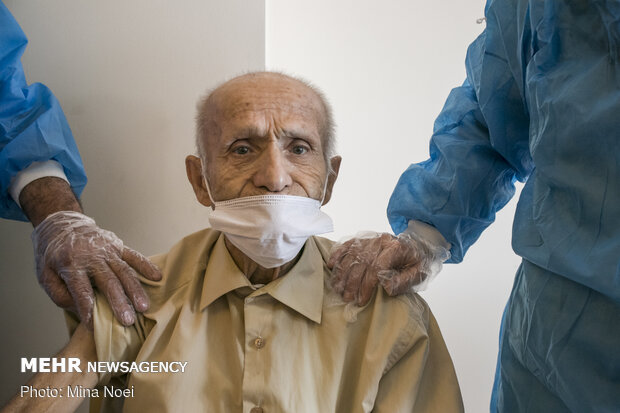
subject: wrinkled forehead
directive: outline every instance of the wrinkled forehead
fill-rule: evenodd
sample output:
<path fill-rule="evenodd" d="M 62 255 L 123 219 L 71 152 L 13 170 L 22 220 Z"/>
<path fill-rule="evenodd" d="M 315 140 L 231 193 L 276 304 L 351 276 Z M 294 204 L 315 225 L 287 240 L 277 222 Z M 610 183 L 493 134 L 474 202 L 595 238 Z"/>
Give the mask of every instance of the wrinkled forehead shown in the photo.
<path fill-rule="evenodd" d="M 211 94 L 208 110 L 208 118 L 219 122 L 234 121 L 256 115 L 275 116 L 281 116 L 288 119 L 296 119 L 313 126 L 317 132 L 321 130 L 325 119 L 324 109 L 320 99 L 315 92 L 299 81 L 273 74 L 262 74 L 260 75 L 249 75 L 234 79 L 222 85 Z"/>

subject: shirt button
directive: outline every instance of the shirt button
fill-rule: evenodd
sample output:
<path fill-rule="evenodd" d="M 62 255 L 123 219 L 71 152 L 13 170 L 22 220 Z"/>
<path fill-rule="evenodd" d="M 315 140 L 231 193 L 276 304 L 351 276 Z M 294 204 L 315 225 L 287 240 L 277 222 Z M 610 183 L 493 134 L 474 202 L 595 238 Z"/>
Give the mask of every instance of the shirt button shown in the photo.
<path fill-rule="evenodd" d="M 254 340 L 254 344 L 257 349 L 259 349 L 263 348 L 265 344 L 265 340 L 261 337 L 259 337 Z M 258 410 L 255 412 L 252 409 L 251 413 L 261 412 L 262 412 L 262 408 L 258 407 L 255 408 L 260 409 L 260 412 Z"/>
<path fill-rule="evenodd" d="M 258 407 L 253 407 L 250 411 L 250 413 L 263 413 L 263 409 L 261 407 L 257 406 Z"/>

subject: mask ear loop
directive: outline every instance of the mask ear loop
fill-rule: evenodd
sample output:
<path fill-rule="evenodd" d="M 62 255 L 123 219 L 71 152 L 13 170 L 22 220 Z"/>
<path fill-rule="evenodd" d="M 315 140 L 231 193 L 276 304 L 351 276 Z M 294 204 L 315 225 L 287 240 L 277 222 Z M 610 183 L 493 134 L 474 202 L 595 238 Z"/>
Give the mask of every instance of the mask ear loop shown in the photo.
<path fill-rule="evenodd" d="M 210 187 L 209 182 L 206 176 L 206 162 L 204 162 L 202 158 L 200 158 L 202 166 L 202 178 L 203 178 L 208 195 L 211 202 L 211 206 L 214 211 L 216 203 L 214 200 L 210 189 Z"/>
<path fill-rule="evenodd" d="M 331 173 L 329 170 L 323 187 L 322 195 L 319 208 L 322 206 L 325 199 L 326 193 L 327 185 L 329 181 L 329 177 Z"/>

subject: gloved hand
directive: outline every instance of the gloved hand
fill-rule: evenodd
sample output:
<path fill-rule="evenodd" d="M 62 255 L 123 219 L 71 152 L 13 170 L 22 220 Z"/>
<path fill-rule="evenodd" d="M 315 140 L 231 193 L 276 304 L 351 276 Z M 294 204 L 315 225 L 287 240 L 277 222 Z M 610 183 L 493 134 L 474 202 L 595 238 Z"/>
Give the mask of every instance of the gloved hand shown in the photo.
<path fill-rule="evenodd" d="M 332 271 L 332 285 L 336 292 L 340 293 L 345 301 L 352 301 L 361 306 L 367 304 L 379 282 L 388 294 L 392 296 L 404 293 L 411 289 L 419 291 L 425 288 L 428 283 L 441 269 L 442 263 L 450 257 L 449 250 L 450 246 L 434 227 L 418 221 L 410 221 L 408 228 L 397 236 L 386 233 L 364 233 L 341 244 L 336 244 L 332 250 L 332 254 L 327 265 Z"/>
<path fill-rule="evenodd" d="M 124 325 L 132 325 L 135 321 L 135 311 L 143 312 L 149 308 L 149 300 L 137 277 L 136 271 L 152 281 L 160 280 L 162 276 L 158 268 L 138 252 L 124 246 L 122 241 L 113 233 L 99 228 L 93 219 L 77 212 L 69 211 L 61 211 L 50 215 L 37 226 L 32 235 L 38 281 L 57 306 L 77 312 L 81 320 L 92 329 L 92 314 L 94 303 L 94 295 L 91 282 L 105 295 L 117 319 Z"/>

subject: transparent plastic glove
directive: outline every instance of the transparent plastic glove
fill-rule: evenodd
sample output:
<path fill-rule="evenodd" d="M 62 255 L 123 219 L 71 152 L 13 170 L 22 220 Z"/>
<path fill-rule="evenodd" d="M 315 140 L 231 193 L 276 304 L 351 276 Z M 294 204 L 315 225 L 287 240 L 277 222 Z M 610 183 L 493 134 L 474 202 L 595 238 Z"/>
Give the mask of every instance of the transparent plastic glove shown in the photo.
<path fill-rule="evenodd" d="M 117 319 L 124 325 L 132 325 L 135 320 L 135 311 L 145 312 L 149 305 L 148 298 L 138 280 L 136 271 L 148 279 L 156 281 L 161 279 L 161 274 L 157 267 L 146 258 L 137 252 L 124 246 L 122 241 L 112 232 L 99 228 L 93 219 L 77 212 L 63 211 L 50 215 L 36 227 L 32 235 L 38 281 L 57 306 L 77 312 L 81 320 L 92 328 L 92 314 L 94 302 L 94 295 L 91 282 L 105 295 Z"/>
<path fill-rule="evenodd" d="M 410 290 L 419 291 L 425 288 L 430 280 L 441 270 L 442 265 L 450 256 L 449 250 L 450 244 L 446 242 L 437 230 L 427 224 L 417 221 L 410 221 L 408 228 L 397 236 L 386 233 L 367 232 L 358 234 L 355 238 L 334 245 L 328 266 L 332 271 L 332 285 L 335 291 L 342 294 L 344 301 L 352 301 L 361 306 L 367 304 L 374 292 L 379 282 L 390 296 L 402 294 Z"/>

